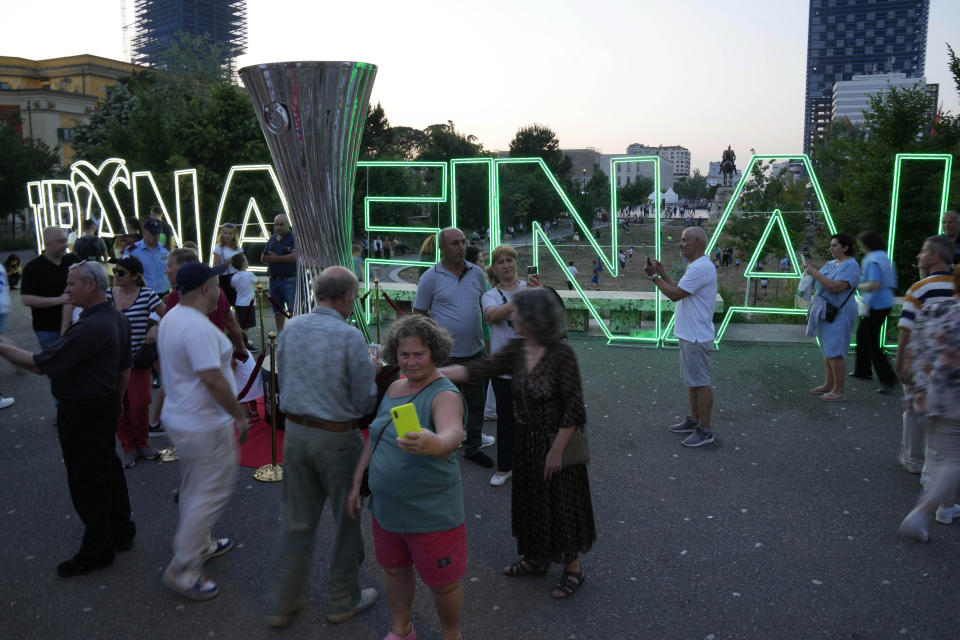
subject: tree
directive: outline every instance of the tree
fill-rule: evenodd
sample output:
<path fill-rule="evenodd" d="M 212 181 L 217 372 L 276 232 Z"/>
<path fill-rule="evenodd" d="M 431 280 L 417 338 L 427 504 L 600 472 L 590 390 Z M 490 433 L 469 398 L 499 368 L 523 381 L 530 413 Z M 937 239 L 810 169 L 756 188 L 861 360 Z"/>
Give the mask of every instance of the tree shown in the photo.
<path fill-rule="evenodd" d="M 957 153 L 960 146 L 960 121 L 949 113 L 941 113 L 935 126 L 929 115 L 929 99 L 922 89 L 891 90 L 886 93 L 874 96 L 862 127 L 852 127 L 841 121 L 834 121 L 812 150 L 813 162 L 838 229 L 855 235 L 862 230 L 875 230 L 885 238 L 889 225 L 894 161 L 897 153 Z M 901 291 L 917 279 L 913 257 L 919 250 L 925 237 L 932 234 L 937 227 L 937 215 L 943 176 L 943 164 L 933 162 L 908 162 L 903 165 L 899 187 L 897 234 L 894 243 L 894 258 L 897 265 Z M 960 168 L 954 165 L 947 205 L 957 206 L 959 191 Z"/>
<path fill-rule="evenodd" d="M 652 178 L 639 177 L 618 188 L 618 205 L 632 208 L 635 207 L 647 205 L 649 194 L 654 190 L 654 182 Z"/>
<path fill-rule="evenodd" d="M 224 79 L 217 50 L 204 48 L 196 39 L 188 39 L 165 54 L 166 67 L 177 71 L 149 70 L 130 74 L 109 90 L 88 123 L 77 125 L 75 129 L 75 149 L 79 157 L 97 166 L 109 157 L 122 157 L 132 169 L 154 172 L 164 201 L 172 202 L 174 195 L 172 180 L 158 179 L 174 170 L 192 167 L 197 169 L 200 207 L 206 215 L 201 216 L 201 238 L 210 237 L 215 219 L 211 214 L 219 201 L 226 176 L 231 165 L 270 163 L 270 155 L 248 96 L 244 90 Z M 265 208 L 275 209 L 280 204 L 269 184 L 244 176 L 250 183 L 242 186 Z M 125 211 L 132 211 L 132 194 L 121 189 L 117 191 Z M 192 235 L 193 219 L 188 215 L 184 220 L 185 232 Z M 227 203 L 229 210 L 247 206 L 245 201 Z"/>
<path fill-rule="evenodd" d="M 59 148 L 52 149 L 41 140 L 29 138 L 21 139 L 19 132 L 20 120 L 19 115 L 14 113 L 6 117 L 0 124 L 0 217 L 5 217 L 23 209 L 27 201 L 26 182 L 51 177 L 60 163 Z"/>
<path fill-rule="evenodd" d="M 675 192 L 680 196 L 687 199 L 696 201 L 708 198 L 709 188 L 706 177 L 702 175 L 699 169 L 695 169 L 692 175 L 685 180 L 674 183 L 673 187 Z"/>
<path fill-rule="evenodd" d="M 518 130 L 514 138 L 509 145 L 509 157 L 538 157 L 543 159 L 547 166 L 559 180 L 563 181 L 568 178 L 572 167 L 572 161 L 560 150 L 558 138 L 552 130 L 545 126 L 534 123 Z"/>
<path fill-rule="evenodd" d="M 736 207 L 737 215 L 730 220 L 724 229 L 729 245 L 750 255 L 755 250 L 763 232 L 769 222 L 771 213 L 776 209 L 781 210 L 792 247 L 798 247 L 804 240 L 805 215 L 800 214 L 808 197 L 805 181 L 793 177 L 785 166 L 775 173 L 771 169 L 772 163 L 757 162 L 753 166 Z M 782 238 L 782 234 L 775 228 L 768 238 L 760 261 L 769 260 L 771 256 L 777 260 L 787 254 Z"/>
<path fill-rule="evenodd" d="M 592 219 L 598 210 L 606 210 L 610 202 L 610 194 L 609 177 L 596 166 L 591 177 L 581 190 L 574 196 L 574 201 L 580 214 L 588 220 Z"/>

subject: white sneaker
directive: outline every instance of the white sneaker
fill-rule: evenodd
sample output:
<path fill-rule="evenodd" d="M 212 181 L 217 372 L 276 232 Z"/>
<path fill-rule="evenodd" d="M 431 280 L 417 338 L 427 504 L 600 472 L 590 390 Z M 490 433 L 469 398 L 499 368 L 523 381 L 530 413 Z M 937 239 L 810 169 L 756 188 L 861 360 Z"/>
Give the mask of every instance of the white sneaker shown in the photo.
<path fill-rule="evenodd" d="M 186 598 L 199 601 L 208 600 L 218 595 L 220 589 L 213 581 L 206 578 L 201 574 L 188 572 L 177 572 L 173 570 L 172 566 L 168 565 L 162 576 L 162 584 Z"/>
<path fill-rule="evenodd" d="M 484 448 L 489 447 L 494 445 L 496 441 L 496 437 L 485 435 L 487 434 L 481 434 L 481 439 L 482 443 L 480 448 Z"/>
<path fill-rule="evenodd" d="M 950 507 L 945 508 L 942 506 L 938 507 L 935 517 L 936 521 L 945 524 L 951 524 L 954 518 L 960 516 L 960 504 L 955 504 Z"/>
<path fill-rule="evenodd" d="M 0 396 L 0 409 L 6 408 L 14 404 L 15 400 L 13 397 L 4 397 Z"/>
<path fill-rule="evenodd" d="M 498 487 L 503 486 L 506 482 L 506 481 L 512 477 L 512 470 L 505 472 L 498 472 L 494 474 L 491 478 L 489 483 L 491 486 Z"/>
<path fill-rule="evenodd" d="M 233 541 L 229 538 L 222 538 L 211 540 L 208 546 L 201 554 L 201 562 L 205 562 L 210 559 L 223 554 L 231 550 L 234 546 Z"/>

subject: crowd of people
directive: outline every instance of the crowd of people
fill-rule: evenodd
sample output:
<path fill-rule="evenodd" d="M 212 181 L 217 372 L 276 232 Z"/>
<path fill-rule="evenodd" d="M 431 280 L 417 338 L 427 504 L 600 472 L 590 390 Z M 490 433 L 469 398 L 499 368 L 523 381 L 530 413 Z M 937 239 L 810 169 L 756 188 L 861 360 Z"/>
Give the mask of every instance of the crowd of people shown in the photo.
<path fill-rule="evenodd" d="M 271 584 L 267 623 L 287 626 L 304 606 L 317 530 L 325 503 L 331 506 L 334 530 L 328 570 L 326 618 L 339 624 L 375 605 L 381 592 L 359 583 L 364 552 L 359 512 L 369 509 L 376 560 L 382 566 L 391 624 L 385 640 L 415 640 L 411 617 L 417 577 L 431 590 L 445 640 L 459 638 L 467 547 L 460 459 L 495 470 L 488 483 L 496 488 L 511 482 L 510 522 L 518 556 L 502 570 L 508 578 L 545 575 L 555 563 L 562 568 L 549 593 L 556 599 L 572 598 L 588 578 L 581 560 L 597 539 L 590 487 L 587 418 L 577 357 L 566 341 L 562 300 L 531 267 L 521 279 L 516 250 L 506 244 L 493 248 L 487 270 L 480 250 L 458 228 L 445 228 L 434 238 L 442 259 L 422 272 L 410 313 L 395 320 L 376 351 L 350 323 L 360 286 L 353 268 L 329 266 L 311 280 L 313 309 L 282 322 L 297 297 L 296 250 L 286 216 L 278 216 L 263 255 L 278 313 L 279 410 L 286 416 L 281 532 Z M 232 550 L 234 541 L 211 534 L 234 489 L 238 446 L 247 439 L 251 415 L 239 399 L 233 362 L 250 358 L 244 337 L 253 284 L 233 226 L 222 227 L 213 267 L 202 264 L 192 248 L 167 249 L 162 222 L 151 215 L 142 225 L 142 236 L 113 262 L 112 284 L 98 259 L 108 252 L 94 240 L 77 241 L 90 258 L 67 252 L 68 235 L 58 227 L 43 229 L 44 252 L 22 268 L 21 300 L 30 309 L 40 353 L 23 350 L 3 337 L 11 279 L 0 269 L 0 357 L 50 379 L 68 488 L 85 530 L 77 553 L 56 568 L 66 578 L 109 566 L 118 551 L 131 550 L 136 533 L 123 469 L 158 455 L 149 442 L 151 402 L 179 456 L 179 520 L 162 583 L 187 599 L 215 598 L 220 588 L 204 569 L 206 560 Z M 824 363 L 824 383 L 809 391 L 825 402 L 844 402 L 850 339 L 858 318 L 856 364 L 849 376 L 880 381 L 880 393 L 905 393 L 901 465 L 922 476 L 925 491 L 899 528 L 903 536 L 927 541 L 931 517 L 947 524 L 960 515 L 960 411 L 960 214 L 951 210 L 944 218 L 945 234 L 927 237 L 917 258 L 921 279 L 908 288 L 900 317 L 897 356 L 891 367 L 880 340 L 893 306 L 898 277 L 878 233 L 832 234 L 827 264 L 804 267 L 813 284 L 807 331 L 818 340 Z M 686 272 L 674 282 L 661 262 L 642 257 L 649 281 L 675 305 L 675 330 L 689 413 L 682 422 L 667 427 L 688 447 L 711 445 L 717 438 L 711 423 L 714 400 L 710 374 L 718 268 L 705 253 L 708 235 L 700 226 L 688 226 L 678 241 Z M 162 388 L 151 399 L 150 369 L 159 366 Z M 496 414 L 496 438 L 483 433 L 484 414 Z M 497 443 L 496 462 L 482 450 Z M 242 327 L 231 308 L 244 311 Z"/>

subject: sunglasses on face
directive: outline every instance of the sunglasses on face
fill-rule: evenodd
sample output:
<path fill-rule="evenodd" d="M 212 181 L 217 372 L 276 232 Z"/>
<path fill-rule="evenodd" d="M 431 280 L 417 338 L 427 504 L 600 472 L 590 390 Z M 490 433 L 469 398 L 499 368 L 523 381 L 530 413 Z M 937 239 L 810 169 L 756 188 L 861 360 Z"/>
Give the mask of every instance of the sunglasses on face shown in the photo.
<path fill-rule="evenodd" d="M 125 270 L 121 269 L 115 269 L 115 276 L 124 277 L 129 274 L 129 272 Z"/>

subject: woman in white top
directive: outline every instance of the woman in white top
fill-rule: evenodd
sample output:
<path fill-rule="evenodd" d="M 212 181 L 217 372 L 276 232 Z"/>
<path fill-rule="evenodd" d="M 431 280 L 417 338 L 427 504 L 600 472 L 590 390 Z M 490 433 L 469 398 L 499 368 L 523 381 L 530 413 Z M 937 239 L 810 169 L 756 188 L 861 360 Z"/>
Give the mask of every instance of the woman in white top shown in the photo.
<path fill-rule="evenodd" d="M 517 254 L 513 247 L 506 245 L 500 245 L 494 249 L 491 255 L 491 267 L 499 281 L 499 285 L 485 292 L 481 299 L 484 320 L 491 325 L 490 351 L 492 355 L 517 336 L 513 329 L 511 317 L 514 310 L 512 298 L 516 291 L 525 286 L 540 286 L 540 277 L 537 273 L 529 276 L 527 283 L 517 279 Z M 491 379 L 497 405 L 497 471 L 490 480 L 491 486 L 502 486 L 512 474 L 513 463 L 512 458 L 514 418 L 510 376 L 505 375 Z"/>
<path fill-rule="evenodd" d="M 226 264 L 227 268 L 225 272 L 219 276 L 219 283 L 221 289 L 227 297 L 231 305 L 236 305 L 236 292 L 231 283 L 231 276 L 238 271 L 230 264 L 233 256 L 242 252 L 239 246 L 237 233 L 235 225 L 231 223 L 226 223 L 221 228 L 218 245 L 213 249 L 213 265 Z"/>

